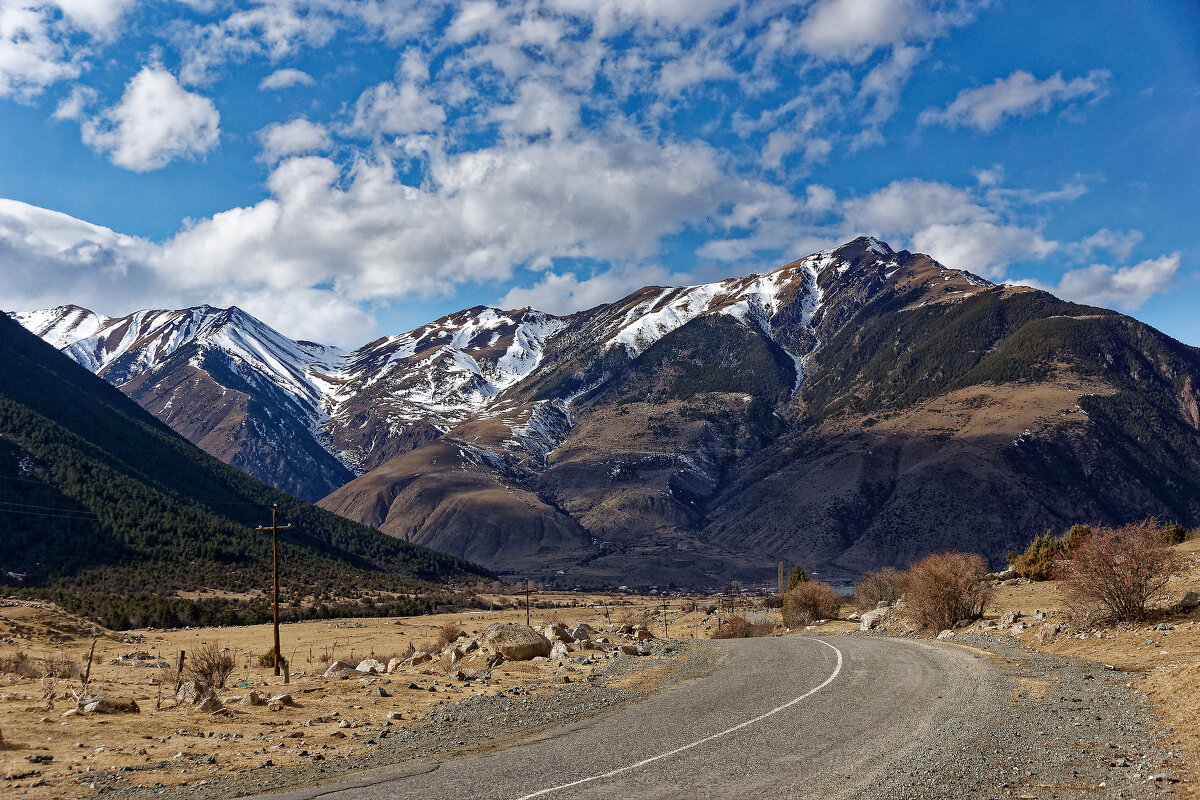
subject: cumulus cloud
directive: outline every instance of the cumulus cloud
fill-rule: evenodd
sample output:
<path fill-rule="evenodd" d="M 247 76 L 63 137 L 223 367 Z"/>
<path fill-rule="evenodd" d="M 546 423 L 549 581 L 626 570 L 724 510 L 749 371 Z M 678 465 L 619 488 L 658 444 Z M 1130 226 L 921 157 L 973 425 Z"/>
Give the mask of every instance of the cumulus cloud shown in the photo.
<path fill-rule="evenodd" d="M 1037 227 L 1008 218 L 1005 207 L 989 204 L 987 197 L 941 182 L 914 179 L 894 182 L 868 195 L 847 200 L 843 206 L 845 231 L 872 234 L 929 254 L 941 262 L 994 278 L 1003 277 L 1010 263 L 1025 259 L 1043 259 L 1058 249 L 1060 243 L 1044 238 Z"/>
<path fill-rule="evenodd" d="M 971 7 L 966 4 L 933 0 L 817 0 L 796 32 L 796 40 L 801 48 L 820 58 L 853 62 L 863 61 L 877 49 L 915 41 L 926 42 L 945 34 L 948 29 L 967 23 L 974 16 Z"/>
<path fill-rule="evenodd" d="M 274 123 L 263 129 L 259 135 L 262 146 L 261 160 L 273 164 L 287 156 L 305 154 L 327 150 L 332 147 L 332 140 L 328 130 L 323 126 L 301 117 L 285 123 Z"/>
<path fill-rule="evenodd" d="M 97 152 L 106 153 L 113 164 L 138 173 L 162 168 L 173 160 L 201 155 L 215 147 L 219 138 L 220 114 L 209 98 L 186 91 L 171 73 L 159 66 L 146 66 L 128 82 L 120 102 L 83 123 L 82 132 L 84 142 Z"/>
<path fill-rule="evenodd" d="M 437 131 L 446 119 L 445 110 L 435 102 L 425 84 L 428 79 L 428 67 L 420 56 L 414 52 L 406 55 L 397 71 L 397 80 L 379 84 L 363 92 L 355 102 L 351 120 L 346 127 L 347 133 L 368 138 L 376 138 L 389 135 Z"/>
<path fill-rule="evenodd" d="M 497 302 L 500 307 L 508 309 L 528 306 L 556 314 L 567 314 L 613 301 L 647 285 L 677 285 L 691 282 L 688 275 L 673 275 L 660 265 L 622 265 L 582 279 L 573 271 L 562 273 L 549 272 L 533 286 L 528 288 L 518 287 L 511 289 Z"/>
<path fill-rule="evenodd" d="M 1111 74 L 1105 70 L 1094 70 L 1084 76 L 1065 81 L 1060 72 L 1040 81 L 1029 72 L 1018 70 L 1005 78 L 999 78 L 989 85 L 960 91 L 954 100 L 943 110 L 927 109 L 918 117 L 921 124 L 941 124 L 951 128 L 968 126 L 984 132 L 992 131 L 1007 118 L 1049 112 L 1054 106 L 1083 100 L 1094 101 L 1107 95 Z"/>
<path fill-rule="evenodd" d="M 1048 287 L 1036 281 L 1022 280 L 1015 283 L 1045 288 L 1062 298 L 1088 304 L 1132 310 L 1140 309 L 1150 297 L 1167 289 L 1173 282 L 1180 264 L 1180 254 L 1176 252 L 1130 266 L 1118 268 L 1102 264 L 1095 264 L 1065 273 L 1055 287 Z"/>
<path fill-rule="evenodd" d="M 287 68 L 274 71 L 260 82 L 258 88 L 264 91 L 279 90 L 299 86 L 310 86 L 315 84 L 315 80 L 307 73 L 301 70 L 292 68 Z"/>

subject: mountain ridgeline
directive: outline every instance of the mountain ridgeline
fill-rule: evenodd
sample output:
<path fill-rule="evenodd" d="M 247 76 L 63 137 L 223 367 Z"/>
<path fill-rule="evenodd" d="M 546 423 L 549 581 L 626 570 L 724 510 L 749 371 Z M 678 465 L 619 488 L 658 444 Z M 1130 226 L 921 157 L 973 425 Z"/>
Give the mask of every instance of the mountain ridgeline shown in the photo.
<path fill-rule="evenodd" d="M 1123 522 L 1151 515 L 1200 525 L 1200 352 L 1118 312 L 1067 303 L 1033 288 L 1002 286 L 866 237 L 767 272 L 693 287 L 646 287 L 620 300 L 566 317 L 476 307 L 349 352 L 287 339 L 238 309 L 146 312 L 110 320 L 74 306 L 13 315 L 28 328 L 120 387 L 181 433 L 228 462 L 356 521 L 506 573 L 586 586 L 618 583 L 702 585 L 772 575 L 779 560 L 829 575 L 907 563 L 929 552 L 952 548 L 982 552 L 996 564 L 1039 531 L 1083 521 Z"/>
<path fill-rule="evenodd" d="M 290 615 L 334 612 L 318 608 L 322 599 L 352 598 L 365 590 L 396 592 L 425 590 L 430 583 L 481 576 L 485 572 L 456 558 L 389 537 L 292 497 L 224 464 L 196 448 L 114 388 L 83 369 L 6 317 L 0 317 L 0 522 L 0 582 L 15 590 L 49 597 L 112 626 L 250 622 L 269 618 L 265 590 L 270 588 L 271 540 L 252 528 L 270 522 L 272 505 L 298 529 L 281 537 L 282 576 L 289 599 L 312 598 L 309 611 L 292 610 Z M 248 596 L 240 602 L 195 596 L 196 591 L 215 589 Z M 396 614 L 425 611 L 424 602 L 405 600 L 393 604 Z"/>

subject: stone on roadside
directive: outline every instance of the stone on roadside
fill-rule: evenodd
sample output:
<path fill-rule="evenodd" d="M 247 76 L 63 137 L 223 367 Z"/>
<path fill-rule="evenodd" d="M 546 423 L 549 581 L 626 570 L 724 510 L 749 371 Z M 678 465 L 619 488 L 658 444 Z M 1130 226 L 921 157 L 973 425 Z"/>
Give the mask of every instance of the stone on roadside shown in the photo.
<path fill-rule="evenodd" d="M 188 681 L 181 684 L 176 693 L 176 700 L 182 704 L 193 705 L 200 699 L 201 693 L 195 681 Z"/>
<path fill-rule="evenodd" d="M 209 694 L 200 702 L 195 706 L 195 710 L 206 713 L 215 713 L 225 710 L 224 706 L 215 695 Z"/>
<path fill-rule="evenodd" d="M 630 644 L 622 644 L 617 647 L 621 653 L 627 655 L 641 655 L 641 650 L 636 645 Z"/>
<path fill-rule="evenodd" d="M 595 634 L 595 630 L 591 626 L 586 623 L 578 623 L 570 632 L 572 637 L 577 641 L 581 639 L 589 639 Z"/>
<path fill-rule="evenodd" d="M 1020 613 L 1016 611 L 1008 611 L 1001 615 L 998 624 L 1002 627 L 1011 627 L 1020 617 Z"/>
<path fill-rule="evenodd" d="M 481 637 L 488 648 L 508 660 L 521 661 L 548 656 L 551 649 L 551 642 L 528 626 L 511 623 L 492 623 L 481 631 Z"/>
<path fill-rule="evenodd" d="M 1051 623 L 1047 622 L 1042 625 L 1035 634 L 1034 639 L 1035 644 L 1044 646 L 1051 641 L 1059 632 L 1059 625 L 1056 623 Z"/>
<path fill-rule="evenodd" d="M 373 658 L 367 658 L 360 662 L 355 669 L 359 672 L 374 674 L 380 674 L 386 672 L 386 665 Z"/>
<path fill-rule="evenodd" d="M 403 662 L 400 658 L 394 657 L 389 660 L 386 669 L 387 674 L 393 674 L 399 669 Z"/>
<path fill-rule="evenodd" d="M 241 702 L 243 705 L 258 706 L 262 706 L 267 704 L 267 701 L 259 692 L 252 690 L 245 696 L 244 696 Z"/>
<path fill-rule="evenodd" d="M 634 638 L 639 641 L 644 640 L 649 640 L 655 638 L 653 633 L 647 629 L 639 627 L 634 631 Z"/>
<path fill-rule="evenodd" d="M 569 657 L 570 650 L 565 642 L 561 641 L 555 641 L 550 651 L 549 656 L 552 659 L 564 659 Z"/>
<path fill-rule="evenodd" d="M 886 607 L 876 608 L 861 615 L 860 622 L 860 630 L 866 631 L 874 629 L 888 616 L 891 608 Z"/>
<path fill-rule="evenodd" d="M 416 651 L 408 660 L 411 665 L 417 665 L 426 663 L 432 661 L 433 656 L 429 653 L 424 651 Z"/>
<path fill-rule="evenodd" d="M 945 629 L 938 633 L 936 637 L 937 640 L 944 641 L 952 639 L 955 637 L 955 632 L 949 629 Z"/>
<path fill-rule="evenodd" d="M 354 665 L 339 660 L 335 660 L 322 675 L 326 678 L 338 677 L 343 670 L 348 669 L 354 669 Z"/>
<path fill-rule="evenodd" d="M 84 704 L 82 711 L 86 713 L 112 714 L 123 713 L 140 713 L 140 709 L 134 699 L 120 699 L 100 696 Z"/>

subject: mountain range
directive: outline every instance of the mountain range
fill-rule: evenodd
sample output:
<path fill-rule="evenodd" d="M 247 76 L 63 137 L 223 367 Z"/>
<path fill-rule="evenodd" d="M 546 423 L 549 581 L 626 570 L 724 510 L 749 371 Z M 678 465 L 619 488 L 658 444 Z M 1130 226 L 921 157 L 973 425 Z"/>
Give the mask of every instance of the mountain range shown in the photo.
<path fill-rule="evenodd" d="M 403 542 L 311 505 L 228 466 L 195 447 L 113 387 L 77 365 L 0 314 L 0 575 L 0 586 L 52 599 L 111 627 L 260 622 L 270 618 L 271 537 L 253 529 L 271 522 L 273 508 L 296 529 L 281 536 L 281 574 L 288 615 L 351 613 L 345 605 L 369 597 L 397 613 L 419 613 L 429 606 L 406 595 L 429 590 L 431 582 L 477 580 L 491 576 L 476 566 L 414 544 Z"/>
<path fill-rule="evenodd" d="M 646 287 L 620 300 L 568 316 L 474 307 L 350 351 L 289 339 L 237 308 L 147 311 L 112 319 L 75 306 L 12 314 L 21 324 L 117 387 L 208 452 L 280 488 L 390 534 L 512 574 L 543 577 L 571 586 L 616 583 L 716 585 L 726 577 L 771 576 L 779 559 L 828 575 L 904 563 L 931 551 L 952 548 L 980 551 L 996 563 L 1039 531 L 1086 520 L 1116 522 L 1152 515 L 1200 524 L 1200 352 L 1117 312 L 1065 302 L 1034 288 L 999 285 L 868 237 L 770 271 L 692 287 Z"/>

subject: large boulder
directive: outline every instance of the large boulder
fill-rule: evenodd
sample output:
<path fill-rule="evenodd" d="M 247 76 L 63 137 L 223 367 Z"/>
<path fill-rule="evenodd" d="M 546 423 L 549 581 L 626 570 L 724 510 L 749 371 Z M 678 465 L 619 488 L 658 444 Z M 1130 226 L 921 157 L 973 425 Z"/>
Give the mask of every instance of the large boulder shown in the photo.
<path fill-rule="evenodd" d="M 502 656 L 507 660 L 519 661 L 548 656 L 551 649 L 551 642 L 528 626 L 510 623 L 494 623 L 484 628 L 481 635 L 485 646 L 493 652 Z"/>
<path fill-rule="evenodd" d="M 112 714 L 123 713 L 140 713 L 139 705 L 132 699 L 124 699 L 112 698 L 102 695 L 84 704 L 82 709 L 84 713 Z"/>
<path fill-rule="evenodd" d="M 1179 604 L 1182 610 L 1189 611 L 1200 607 L 1200 594 L 1195 591 L 1188 591 L 1183 597 Z"/>
<path fill-rule="evenodd" d="M 553 659 L 560 660 L 565 659 L 569 657 L 570 651 L 566 643 L 562 641 L 555 641 L 548 656 Z"/>
<path fill-rule="evenodd" d="M 887 617 L 891 609 L 888 607 L 884 607 L 871 610 L 863 614 L 860 620 L 860 629 L 865 631 L 874 629 Z"/>
<path fill-rule="evenodd" d="M 340 660 L 335 660 L 322 675 L 326 678 L 338 677 L 343 670 L 348 669 L 354 669 L 354 665 Z"/>
<path fill-rule="evenodd" d="M 591 626 L 586 623 L 579 623 L 570 631 L 572 638 L 577 641 L 583 639 L 589 639 L 595 634 L 595 630 Z"/>
<path fill-rule="evenodd" d="M 359 672 L 375 674 L 381 674 L 386 672 L 386 665 L 373 658 L 368 658 L 360 662 L 355 669 Z"/>

